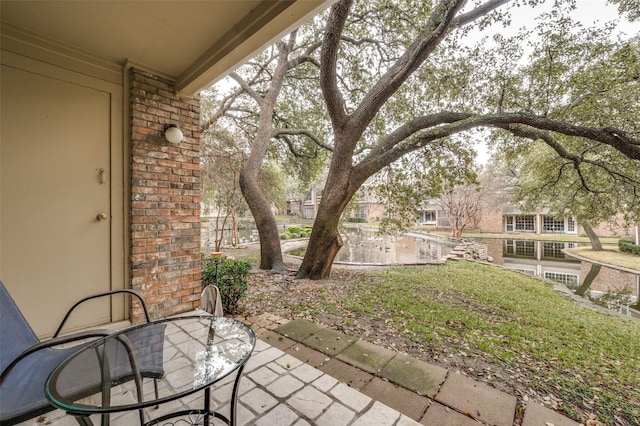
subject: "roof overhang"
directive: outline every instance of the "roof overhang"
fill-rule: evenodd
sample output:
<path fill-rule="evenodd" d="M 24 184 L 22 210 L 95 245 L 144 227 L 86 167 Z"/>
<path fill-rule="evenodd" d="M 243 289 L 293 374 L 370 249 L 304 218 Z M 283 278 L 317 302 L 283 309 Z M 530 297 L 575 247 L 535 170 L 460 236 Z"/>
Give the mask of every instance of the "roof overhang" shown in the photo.
<path fill-rule="evenodd" d="M 1 0 L 3 48 L 10 49 L 13 44 L 4 42 L 7 33 L 10 41 L 22 37 L 22 46 L 37 42 L 48 47 L 121 67 L 128 63 L 139 65 L 148 70 L 173 79 L 180 94 L 190 96 L 209 86 L 261 50 L 334 2 L 336 0 L 241 0 L 183 1 L 43 1 Z"/>

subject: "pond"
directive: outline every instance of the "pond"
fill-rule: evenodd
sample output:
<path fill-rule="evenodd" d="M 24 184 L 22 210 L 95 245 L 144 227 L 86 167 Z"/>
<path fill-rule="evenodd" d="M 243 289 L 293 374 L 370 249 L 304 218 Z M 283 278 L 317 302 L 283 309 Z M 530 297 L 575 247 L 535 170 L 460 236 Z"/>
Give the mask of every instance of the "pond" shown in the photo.
<path fill-rule="evenodd" d="M 357 227 L 349 227 L 342 234 L 343 244 L 334 261 L 339 262 L 363 264 L 382 264 L 386 265 L 397 264 L 419 264 L 441 262 L 453 249 L 457 245 L 456 241 L 443 237 L 432 235 L 408 233 L 400 236 L 380 235 L 374 230 Z"/>

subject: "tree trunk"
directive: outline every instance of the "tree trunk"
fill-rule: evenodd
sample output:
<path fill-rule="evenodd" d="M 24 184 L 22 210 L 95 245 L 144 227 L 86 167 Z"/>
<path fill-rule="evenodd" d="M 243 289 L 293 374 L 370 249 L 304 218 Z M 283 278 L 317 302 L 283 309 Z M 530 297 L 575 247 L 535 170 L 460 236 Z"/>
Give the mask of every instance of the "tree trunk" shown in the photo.
<path fill-rule="evenodd" d="M 232 212 L 232 234 L 231 239 L 233 248 L 234 247 L 238 247 L 239 245 L 238 227 L 236 210 L 234 209 Z"/>
<path fill-rule="evenodd" d="M 261 269 L 269 270 L 280 273 L 286 270 L 282 254 L 277 223 L 271 211 L 269 203 L 259 187 L 256 177 L 257 173 L 248 172 L 246 167 L 240 174 L 240 185 L 245 199 L 253 215 L 258 231 L 260 242 L 260 252 L 261 256 L 260 265 Z"/>
<path fill-rule="evenodd" d="M 326 209 L 321 207 L 323 203 L 321 200 L 319 212 L 316 217 L 305 255 L 302 263 L 296 275 L 297 278 L 308 278 L 316 280 L 328 278 L 330 274 L 333 262 L 343 243 L 342 239 L 339 233 L 339 221 L 342 211 Z"/>
<path fill-rule="evenodd" d="M 350 172 L 350 157 L 334 152 L 330 169 L 314 223 L 305 255 L 297 274 L 297 278 L 308 278 L 316 280 L 324 279 L 329 277 L 334 259 L 343 244 L 339 231 L 340 218 L 344 210 L 362 182 L 351 180 L 353 176 Z"/>
<path fill-rule="evenodd" d="M 599 240 L 599 238 L 589 223 L 585 221 L 585 222 L 582 223 L 583 228 L 589 239 L 592 246 L 592 250 L 596 251 L 600 251 L 602 250 L 602 246 Z"/>
<path fill-rule="evenodd" d="M 261 99 L 256 99 L 260 104 L 260 112 L 257 132 L 248 158 L 240 173 L 240 185 L 242 193 L 254 218 L 259 233 L 261 257 L 260 268 L 279 273 L 287 271 L 283 259 L 277 223 L 271 209 L 271 205 L 259 185 L 258 178 L 269 143 L 273 135 L 273 128 L 272 119 L 277 98 L 282 88 L 284 77 L 287 71 L 287 64 L 289 52 L 295 41 L 295 32 L 290 35 L 290 45 L 281 42 L 277 43 L 278 51 L 278 62 L 271 81 L 270 87 L 266 95 Z"/>

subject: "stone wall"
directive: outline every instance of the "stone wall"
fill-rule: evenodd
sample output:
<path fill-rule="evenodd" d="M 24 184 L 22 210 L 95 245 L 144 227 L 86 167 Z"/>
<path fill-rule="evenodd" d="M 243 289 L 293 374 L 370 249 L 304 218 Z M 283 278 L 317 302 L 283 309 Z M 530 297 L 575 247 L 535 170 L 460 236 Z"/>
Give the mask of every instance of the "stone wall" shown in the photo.
<path fill-rule="evenodd" d="M 201 290 L 200 251 L 200 205 L 201 197 L 200 158 L 201 152 L 199 126 L 200 107 L 197 99 L 180 99 L 174 95 L 173 81 L 133 68 L 130 71 L 130 115 L 131 119 L 130 174 L 131 195 L 130 202 L 130 260 L 132 288 L 142 293 L 146 299 L 153 317 L 157 318 L 190 310 L 197 306 Z M 184 135 L 182 142 L 170 143 L 164 136 L 164 124 L 178 124 Z M 131 317 L 134 322 L 142 318 L 142 310 L 134 300 Z"/>

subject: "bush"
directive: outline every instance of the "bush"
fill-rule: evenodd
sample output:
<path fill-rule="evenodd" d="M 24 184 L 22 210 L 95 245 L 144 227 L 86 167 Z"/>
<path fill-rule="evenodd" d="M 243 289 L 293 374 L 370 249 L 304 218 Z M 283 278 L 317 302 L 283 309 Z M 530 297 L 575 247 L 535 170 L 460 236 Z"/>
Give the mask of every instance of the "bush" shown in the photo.
<path fill-rule="evenodd" d="M 286 233 L 281 233 L 283 234 L 279 234 L 281 235 L 279 236 L 281 240 L 286 240 L 290 238 L 290 235 Z"/>
<path fill-rule="evenodd" d="M 292 225 L 287 228 L 287 232 L 290 234 L 299 234 L 301 231 L 302 233 L 302 228 L 299 226 Z"/>
<path fill-rule="evenodd" d="M 366 219 L 365 218 L 353 217 L 349 217 L 347 220 L 347 222 L 356 223 L 365 223 L 366 221 Z"/>
<path fill-rule="evenodd" d="M 248 285 L 247 278 L 249 274 L 251 265 L 247 261 L 224 258 L 218 263 L 218 287 L 220 291 L 222 301 L 223 309 L 226 314 L 234 314 L 238 313 L 240 300 L 245 297 Z M 214 258 L 202 258 L 202 281 L 203 287 L 209 285 L 215 285 L 216 265 Z"/>
<path fill-rule="evenodd" d="M 640 246 L 635 244 L 633 240 L 626 238 L 622 238 L 624 239 L 620 239 L 618 244 L 621 252 L 626 252 L 637 255 L 640 255 Z"/>

